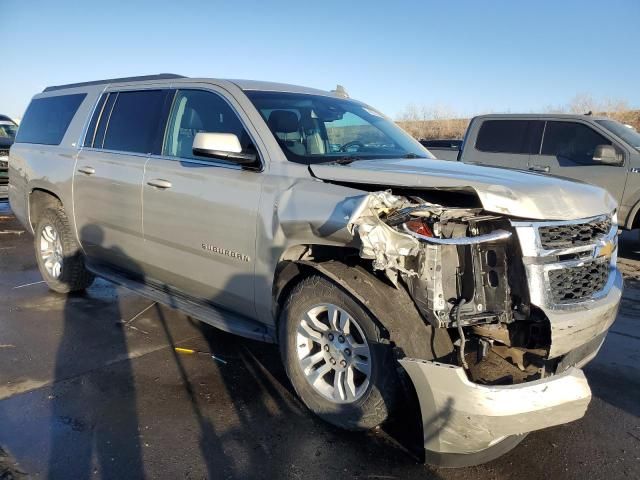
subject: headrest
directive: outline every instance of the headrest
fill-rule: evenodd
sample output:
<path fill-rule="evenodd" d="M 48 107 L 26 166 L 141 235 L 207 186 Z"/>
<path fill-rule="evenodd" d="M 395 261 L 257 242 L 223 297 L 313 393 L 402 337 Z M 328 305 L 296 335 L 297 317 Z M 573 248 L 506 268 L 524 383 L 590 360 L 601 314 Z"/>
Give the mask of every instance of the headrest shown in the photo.
<path fill-rule="evenodd" d="M 268 123 L 269 126 L 272 131 L 282 133 L 288 133 L 297 132 L 299 129 L 298 117 L 294 112 L 283 110 L 273 110 L 269 116 Z"/>
<path fill-rule="evenodd" d="M 195 109 L 187 107 L 185 110 L 181 120 L 181 128 L 187 129 L 198 130 L 203 130 L 204 128 L 203 123 L 199 115 Z"/>

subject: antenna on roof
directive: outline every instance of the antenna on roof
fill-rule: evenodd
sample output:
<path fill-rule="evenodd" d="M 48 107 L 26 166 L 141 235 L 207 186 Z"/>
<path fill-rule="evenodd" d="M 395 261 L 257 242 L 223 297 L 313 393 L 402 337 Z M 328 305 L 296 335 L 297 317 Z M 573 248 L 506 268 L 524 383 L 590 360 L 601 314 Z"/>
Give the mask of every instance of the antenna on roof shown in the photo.
<path fill-rule="evenodd" d="M 334 90 L 331 90 L 331 94 L 332 93 L 339 97 L 345 98 L 349 98 L 349 96 L 346 90 L 343 86 L 338 84 Z"/>
<path fill-rule="evenodd" d="M 586 113 L 585 112 L 585 116 L 591 116 L 593 112 L 591 110 Z"/>

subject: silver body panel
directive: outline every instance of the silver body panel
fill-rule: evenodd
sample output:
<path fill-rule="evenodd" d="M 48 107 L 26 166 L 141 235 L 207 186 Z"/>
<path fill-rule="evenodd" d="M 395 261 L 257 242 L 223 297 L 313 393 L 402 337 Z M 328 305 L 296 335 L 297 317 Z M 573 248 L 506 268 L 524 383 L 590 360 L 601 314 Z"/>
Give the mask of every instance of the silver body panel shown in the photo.
<path fill-rule="evenodd" d="M 122 269 L 130 272 L 138 269 L 135 260 L 143 258 L 145 250 L 142 231 L 141 185 L 148 156 L 88 149 L 77 154 L 76 169 L 73 174 L 74 219 L 79 239 L 87 257 L 101 259 Z M 78 170 L 89 167 L 96 173 L 88 175 Z"/>
<path fill-rule="evenodd" d="M 318 178 L 337 181 L 381 185 L 435 189 L 470 190 L 477 194 L 485 210 L 496 213 L 531 219 L 550 220 L 574 220 L 611 212 L 616 208 L 616 202 L 606 191 L 590 185 L 567 181 L 540 175 L 498 168 L 484 167 L 440 160 L 417 159 L 413 160 L 390 160 L 359 161 L 346 166 L 318 165 L 311 166 L 311 170 Z"/>
<path fill-rule="evenodd" d="M 617 207 L 613 197 L 600 188 L 543 176 L 437 160 L 385 160 L 356 162 L 350 165 L 304 165 L 288 162 L 265 122 L 244 93 L 242 88 L 333 95 L 304 87 L 258 82 L 176 78 L 129 83 L 89 85 L 51 91 L 34 97 L 78 93 L 87 94 L 59 146 L 15 144 L 11 151 L 9 195 L 14 214 L 31 230 L 30 195 L 38 188 L 58 196 L 76 230 L 81 247 L 91 259 L 129 272 L 171 292 L 175 291 L 203 302 L 195 306 L 183 298 L 175 306 L 188 305 L 194 312 L 206 303 L 270 328 L 274 326 L 274 279 L 280 261 L 298 259 L 305 245 L 321 245 L 358 248 L 358 240 L 346 229 L 350 216 L 374 184 L 382 189 L 394 187 L 437 189 L 476 193 L 486 211 L 532 220 L 576 220 L 611 213 Z M 145 155 L 134 155 L 81 148 L 86 128 L 98 98 L 104 90 L 151 88 L 204 88 L 225 97 L 253 139 L 261 161 L 261 171 L 247 171 L 231 165 Z M 560 376 L 510 388 L 484 388 L 466 381 L 457 369 L 407 359 L 402 362 L 416 386 L 425 416 L 441 409 L 448 395 L 451 420 L 441 434 L 427 440 L 427 448 L 446 453 L 468 453 L 490 447 L 504 436 L 566 422 L 582 416 L 590 395 L 581 372 L 572 370 Z M 539 305 L 551 319 L 557 356 L 576 348 L 605 332 L 614 319 L 621 293 L 621 279 L 614 265 L 614 279 L 604 295 L 594 303 L 570 309 L 549 308 L 542 298 Z M 477 426 L 464 418 L 476 401 L 482 407 L 473 413 Z M 234 330 L 220 312 L 213 323 Z M 504 409 L 516 420 L 516 427 L 505 426 Z M 460 437 L 460 429 L 473 429 L 476 439 Z M 169 189 L 148 185 L 158 180 L 171 184 Z M 96 169 L 92 176 L 77 171 L 85 167 Z M 267 338 L 260 330 L 252 338 Z M 558 415 L 552 421 L 547 414 Z"/>

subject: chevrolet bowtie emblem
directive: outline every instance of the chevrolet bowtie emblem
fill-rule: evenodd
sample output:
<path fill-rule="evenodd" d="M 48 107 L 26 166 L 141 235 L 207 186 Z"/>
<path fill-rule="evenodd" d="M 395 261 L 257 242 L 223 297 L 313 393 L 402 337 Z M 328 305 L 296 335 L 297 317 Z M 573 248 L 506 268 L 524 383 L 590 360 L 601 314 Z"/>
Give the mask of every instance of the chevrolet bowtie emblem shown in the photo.
<path fill-rule="evenodd" d="M 605 257 L 606 258 L 610 258 L 615 248 L 613 241 L 607 241 L 597 250 L 596 255 L 597 258 Z"/>

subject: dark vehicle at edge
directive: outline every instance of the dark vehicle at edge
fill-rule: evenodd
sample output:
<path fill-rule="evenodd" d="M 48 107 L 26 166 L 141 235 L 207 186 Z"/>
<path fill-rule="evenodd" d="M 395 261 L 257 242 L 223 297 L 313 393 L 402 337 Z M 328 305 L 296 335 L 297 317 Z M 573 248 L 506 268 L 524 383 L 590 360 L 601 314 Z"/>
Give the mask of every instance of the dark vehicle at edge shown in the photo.
<path fill-rule="evenodd" d="M 8 192 L 8 162 L 9 150 L 14 141 L 18 126 L 12 119 L 4 115 L 0 115 L 0 199 L 4 199 L 7 198 Z"/>

